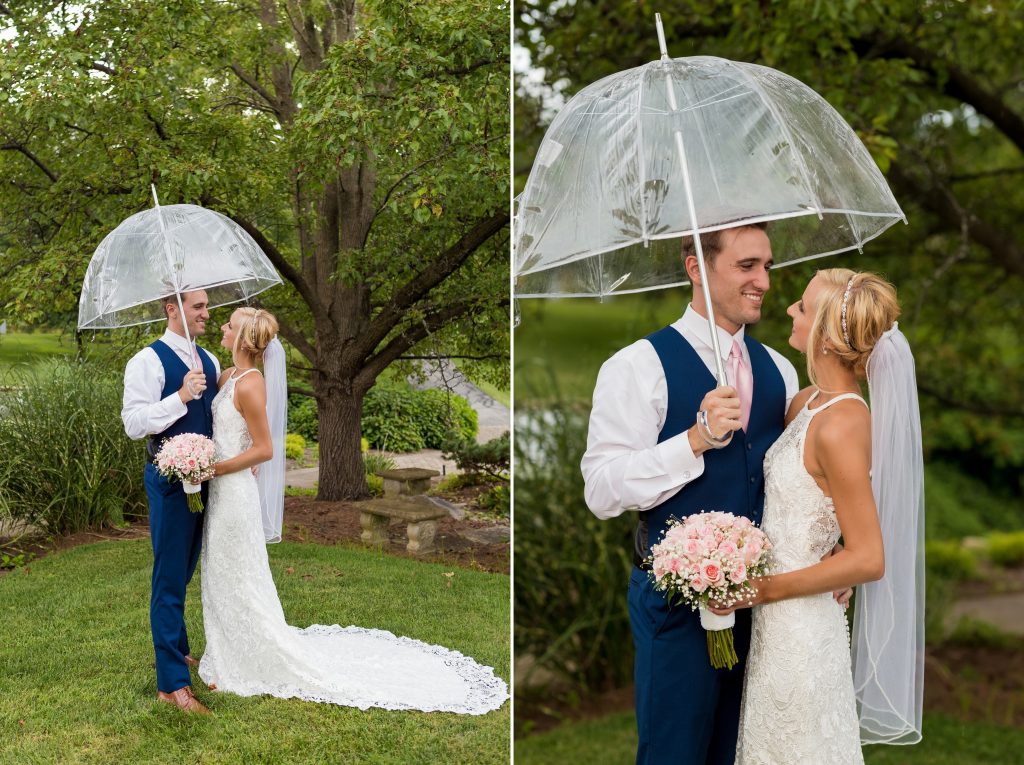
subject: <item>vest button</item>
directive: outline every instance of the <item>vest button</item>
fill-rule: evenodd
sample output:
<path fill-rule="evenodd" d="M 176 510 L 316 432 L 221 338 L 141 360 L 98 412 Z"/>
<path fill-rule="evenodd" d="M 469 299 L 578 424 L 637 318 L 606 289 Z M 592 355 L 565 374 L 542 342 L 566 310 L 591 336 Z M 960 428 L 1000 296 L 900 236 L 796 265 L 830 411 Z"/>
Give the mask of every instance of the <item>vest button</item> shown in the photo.
<path fill-rule="evenodd" d="M 748 451 L 752 450 L 752 445 L 751 443 L 747 443 L 747 449 Z"/>
<path fill-rule="evenodd" d="M 756 478 L 755 476 L 751 476 L 750 479 L 750 483 L 753 484 L 756 482 Z"/>

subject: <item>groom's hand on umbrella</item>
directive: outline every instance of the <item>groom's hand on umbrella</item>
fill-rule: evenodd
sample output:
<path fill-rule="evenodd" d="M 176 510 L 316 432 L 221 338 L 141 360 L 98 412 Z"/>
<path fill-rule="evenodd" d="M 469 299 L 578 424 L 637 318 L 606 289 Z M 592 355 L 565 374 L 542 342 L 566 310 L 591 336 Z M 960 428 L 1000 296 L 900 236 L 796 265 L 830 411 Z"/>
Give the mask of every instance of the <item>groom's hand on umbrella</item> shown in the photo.
<path fill-rule="evenodd" d="M 731 386 L 723 386 L 709 391 L 702 400 L 701 409 L 706 410 L 708 414 L 708 424 L 712 434 L 716 437 L 721 437 L 727 432 L 733 432 L 741 428 L 741 404 L 736 389 Z"/>
<path fill-rule="evenodd" d="M 185 376 L 182 387 L 179 389 L 178 394 L 182 402 L 186 404 L 190 401 L 201 397 L 207 386 L 205 373 L 201 370 L 190 370 Z"/>

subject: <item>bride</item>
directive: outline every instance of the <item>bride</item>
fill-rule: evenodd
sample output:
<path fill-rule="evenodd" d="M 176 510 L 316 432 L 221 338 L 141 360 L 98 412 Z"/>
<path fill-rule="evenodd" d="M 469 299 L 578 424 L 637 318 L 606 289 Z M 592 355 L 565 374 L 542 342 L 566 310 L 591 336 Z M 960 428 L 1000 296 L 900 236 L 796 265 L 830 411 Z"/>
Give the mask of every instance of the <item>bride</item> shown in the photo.
<path fill-rule="evenodd" d="M 762 527 L 774 544 L 773 574 L 752 583 L 756 586 L 750 648 L 747 660 L 736 762 L 740 765 L 862 765 L 861 743 L 913 744 L 920 740 L 923 673 L 923 476 L 920 429 L 913 361 L 908 345 L 895 321 L 899 313 L 894 287 L 876 275 L 841 269 L 820 270 L 788 312 L 794 321 L 790 344 L 805 354 L 812 386 L 795 396 L 787 414 L 785 431 L 768 452 L 764 463 L 766 496 Z M 829 594 L 859 584 L 856 598 L 852 661 L 847 616 Z M 867 376 L 872 411 L 860 395 L 860 380 Z M 828 556 L 841 536 L 844 543 Z M 733 609 L 713 609 L 722 615 Z"/>
<path fill-rule="evenodd" d="M 506 684 L 488 668 L 455 651 L 375 629 L 317 625 L 302 629 L 287 625 L 269 568 L 257 481 L 250 468 L 271 459 L 273 450 L 267 412 L 267 388 L 259 368 L 268 345 L 277 333 L 277 320 L 266 310 L 238 308 L 223 329 L 222 345 L 231 350 L 234 366 L 222 372 L 213 406 L 213 432 L 219 460 L 214 467 L 205 519 L 202 559 L 202 597 L 206 647 L 198 671 L 211 689 L 248 696 L 261 694 L 357 707 L 481 714 L 499 708 L 508 697 Z"/>

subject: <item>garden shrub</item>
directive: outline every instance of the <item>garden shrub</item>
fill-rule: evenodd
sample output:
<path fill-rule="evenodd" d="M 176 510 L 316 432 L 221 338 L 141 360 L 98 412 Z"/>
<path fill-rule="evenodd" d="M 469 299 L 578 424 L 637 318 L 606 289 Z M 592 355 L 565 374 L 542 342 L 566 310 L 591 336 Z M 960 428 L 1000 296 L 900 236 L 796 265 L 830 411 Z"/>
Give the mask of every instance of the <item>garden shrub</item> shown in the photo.
<path fill-rule="evenodd" d="M 928 574 L 952 581 L 962 581 L 978 577 L 977 560 L 971 552 L 963 548 L 959 542 L 951 541 L 930 540 L 925 543 L 926 563 Z"/>
<path fill-rule="evenodd" d="M 19 374 L 15 379 L 21 390 L 4 396 L 0 427 L 0 509 L 11 519 L 36 526 L 51 534 L 68 534 L 85 529 L 123 523 L 125 515 L 146 515 L 147 503 L 142 474 L 146 460 L 144 443 L 127 438 L 120 418 L 123 384 L 119 374 L 103 371 L 87 363 L 61 360 L 51 361 Z"/>
<path fill-rule="evenodd" d="M 464 398 L 435 389 L 419 390 L 405 383 L 381 382 L 372 388 L 364 398 L 362 422 L 363 435 L 373 447 L 394 452 L 410 452 L 428 448 L 440 449 L 452 429 L 465 438 L 475 438 L 477 430 L 477 414 Z"/>
<path fill-rule="evenodd" d="M 313 397 L 293 394 L 288 397 L 288 431 L 300 435 L 308 442 L 319 442 L 319 426 L 317 402 Z"/>
<path fill-rule="evenodd" d="M 366 481 L 370 495 L 374 497 L 379 497 L 384 495 L 384 479 L 375 475 L 366 475 Z"/>
<path fill-rule="evenodd" d="M 285 445 L 285 455 L 287 459 L 298 461 L 302 461 L 304 457 L 305 453 L 306 440 L 301 435 L 293 433 L 287 433 Z"/>
<path fill-rule="evenodd" d="M 1015 532 L 994 532 L 989 535 L 987 550 L 990 560 L 997 565 L 1008 567 L 1016 567 L 1024 564 L 1024 532 L 1019 531 Z"/>
<path fill-rule="evenodd" d="M 508 517 L 510 514 L 510 492 L 508 484 L 504 483 L 500 483 L 480 495 L 476 501 L 476 506 L 483 510 L 490 512 L 503 517 Z"/>
<path fill-rule="evenodd" d="M 475 439 L 468 439 L 451 434 L 443 443 L 444 457 L 455 461 L 459 469 L 468 473 L 484 474 L 499 478 L 508 478 L 510 463 L 510 444 L 509 435 L 507 431 L 502 435 L 483 444 L 478 444 Z"/>

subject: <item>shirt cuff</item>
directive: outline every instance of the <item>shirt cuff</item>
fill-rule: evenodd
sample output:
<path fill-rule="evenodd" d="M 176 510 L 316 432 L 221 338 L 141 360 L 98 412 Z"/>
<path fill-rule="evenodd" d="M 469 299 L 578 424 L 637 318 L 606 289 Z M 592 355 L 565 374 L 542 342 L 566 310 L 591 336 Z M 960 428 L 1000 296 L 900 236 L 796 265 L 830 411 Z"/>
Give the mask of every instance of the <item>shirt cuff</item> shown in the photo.
<path fill-rule="evenodd" d="M 667 474 L 676 476 L 680 479 L 677 485 L 684 486 L 702 475 L 704 468 L 704 459 L 702 455 L 694 455 L 689 439 L 687 430 L 658 444 L 659 455 Z"/>
<path fill-rule="evenodd" d="M 167 416 L 173 416 L 172 423 L 187 413 L 187 405 L 181 399 L 179 395 L 175 392 L 162 399 L 160 403 L 164 411 Z"/>

